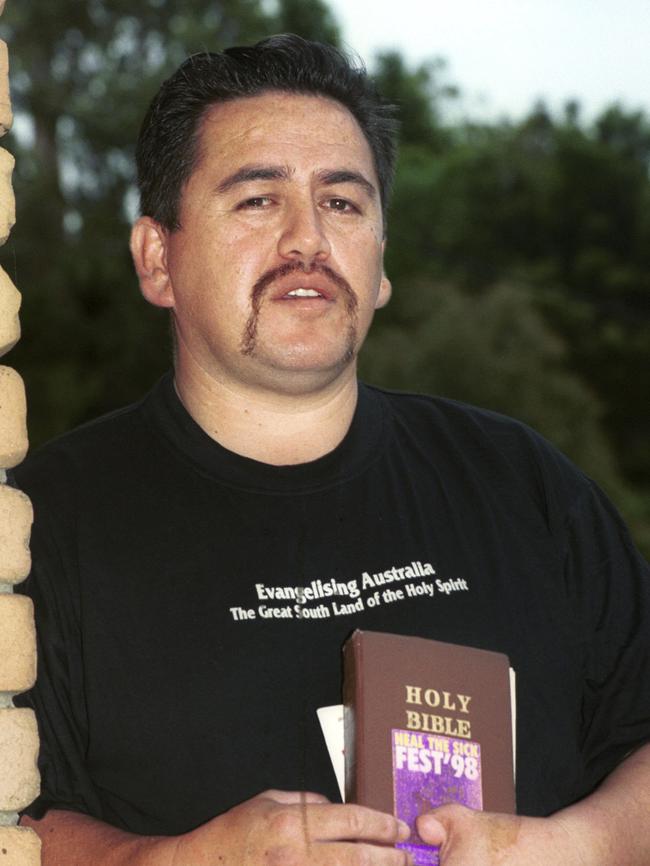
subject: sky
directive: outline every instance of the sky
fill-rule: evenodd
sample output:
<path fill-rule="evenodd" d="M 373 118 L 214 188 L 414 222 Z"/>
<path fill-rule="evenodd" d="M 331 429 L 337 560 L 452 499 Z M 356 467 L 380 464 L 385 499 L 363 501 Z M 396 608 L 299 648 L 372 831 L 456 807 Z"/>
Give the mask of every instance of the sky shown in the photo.
<path fill-rule="evenodd" d="M 341 27 L 345 44 L 358 52 L 370 67 L 376 50 L 398 48 L 413 64 L 440 56 L 447 61 L 446 82 L 460 86 L 463 93 L 462 113 L 475 119 L 520 118 L 542 97 L 551 109 L 558 110 L 573 97 L 580 102 L 585 118 L 592 118 L 613 101 L 621 101 L 629 109 L 642 109 L 650 116 L 650 0 L 390 0 L 327 0 Z"/>

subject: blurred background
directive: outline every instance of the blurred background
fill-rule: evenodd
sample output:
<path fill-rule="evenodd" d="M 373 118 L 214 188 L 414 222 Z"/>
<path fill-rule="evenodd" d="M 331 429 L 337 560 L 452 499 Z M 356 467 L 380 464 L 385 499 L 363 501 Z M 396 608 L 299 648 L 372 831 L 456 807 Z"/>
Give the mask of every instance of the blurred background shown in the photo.
<path fill-rule="evenodd" d="M 31 448 L 62 431 L 139 397 L 171 363 L 167 315 L 146 305 L 140 296 L 127 249 L 128 227 L 137 210 L 132 156 L 140 120 L 160 81 L 189 53 L 252 41 L 286 30 L 358 50 L 378 80 L 381 91 L 401 108 L 401 153 L 388 230 L 387 270 L 395 287 L 392 303 L 378 315 L 361 364 L 364 379 L 391 387 L 443 394 L 513 415 L 531 424 L 566 452 L 615 499 L 647 557 L 650 551 L 650 118 L 643 94 L 649 84 L 650 7 L 632 0 L 569 0 L 563 5 L 547 0 L 460 0 L 456 3 L 403 0 L 398 4 L 308 0 L 83 0 L 10 0 L 0 23 L 0 37 L 9 42 L 15 126 L 3 144 L 16 155 L 17 223 L 0 261 L 23 294 L 23 337 L 10 358 L 27 383 Z M 620 30 L 626 42 L 619 57 L 609 50 Z M 638 100 L 628 86 L 630 70 L 640 84 Z"/>

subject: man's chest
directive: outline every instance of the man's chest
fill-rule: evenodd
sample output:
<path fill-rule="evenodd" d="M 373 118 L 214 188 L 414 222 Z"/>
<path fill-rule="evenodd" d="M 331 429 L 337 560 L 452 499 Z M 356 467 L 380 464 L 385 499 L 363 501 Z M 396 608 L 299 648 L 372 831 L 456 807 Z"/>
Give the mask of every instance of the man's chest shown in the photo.
<path fill-rule="evenodd" d="M 478 490 L 455 494 L 429 479 L 401 474 L 391 480 L 370 475 L 363 481 L 300 497 L 258 495 L 222 490 L 220 496 L 177 497 L 154 529 L 130 516 L 121 527 L 109 527 L 94 544 L 93 563 L 80 560 L 80 568 L 95 569 L 85 608 L 85 657 L 90 668 L 102 665 L 103 676 L 87 695 L 97 766 L 116 764 L 111 732 L 120 726 L 121 736 L 142 750 L 141 730 L 151 732 L 146 745 L 150 765 L 163 766 L 171 732 L 183 729 L 191 765 L 200 768 L 182 784 L 194 790 L 206 765 L 212 774 L 234 776 L 247 761 L 240 797 L 274 784 L 301 786 L 299 766 L 318 789 L 325 761 L 314 709 L 340 700 L 340 646 L 354 628 L 411 634 L 507 652 L 519 676 L 519 714 L 524 761 L 533 724 L 536 729 L 534 751 L 553 761 L 552 741 L 575 736 L 580 660 L 571 615 L 562 596 L 559 558 L 537 517 Z M 157 769 L 157 786 L 170 786 L 172 777 Z M 134 757 L 128 749 L 122 754 L 126 766 Z M 277 751 L 278 736 L 284 737 L 282 752 Z M 543 718 L 551 706 L 555 715 Z"/>

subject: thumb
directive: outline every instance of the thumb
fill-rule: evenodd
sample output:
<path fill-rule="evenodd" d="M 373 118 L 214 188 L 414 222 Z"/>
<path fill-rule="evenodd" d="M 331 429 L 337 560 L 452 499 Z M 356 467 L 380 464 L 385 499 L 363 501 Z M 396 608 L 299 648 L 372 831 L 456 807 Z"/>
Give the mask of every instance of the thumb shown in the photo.
<path fill-rule="evenodd" d="M 417 818 L 416 824 L 418 833 L 423 841 L 427 844 L 437 846 L 441 846 L 445 843 L 447 836 L 447 831 L 443 824 L 431 813 L 425 813 Z"/>

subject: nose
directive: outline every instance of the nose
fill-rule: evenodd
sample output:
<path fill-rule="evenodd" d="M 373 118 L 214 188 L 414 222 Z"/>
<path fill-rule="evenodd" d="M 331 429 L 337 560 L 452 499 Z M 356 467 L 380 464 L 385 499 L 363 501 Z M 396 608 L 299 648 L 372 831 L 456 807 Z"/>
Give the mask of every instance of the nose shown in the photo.
<path fill-rule="evenodd" d="M 323 261 L 329 257 L 331 250 L 329 241 L 324 228 L 322 216 L 319 212 L 317 205 L 312 201 L 307 202 L 295 203 L 287 210 L 287 214 L 278 246 L 279 255 L 285 259 L 301 261 L 307 268 L 315 262 Z"/>

